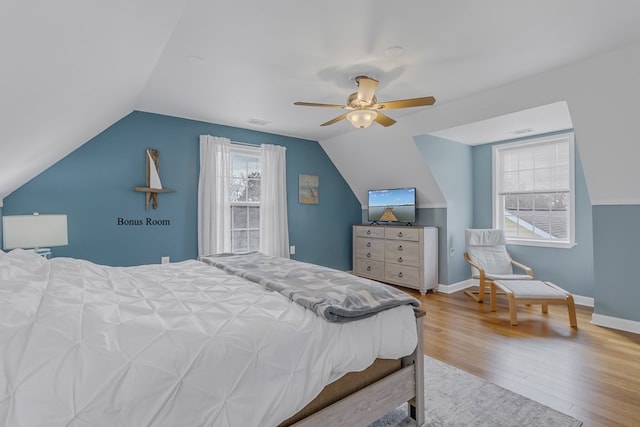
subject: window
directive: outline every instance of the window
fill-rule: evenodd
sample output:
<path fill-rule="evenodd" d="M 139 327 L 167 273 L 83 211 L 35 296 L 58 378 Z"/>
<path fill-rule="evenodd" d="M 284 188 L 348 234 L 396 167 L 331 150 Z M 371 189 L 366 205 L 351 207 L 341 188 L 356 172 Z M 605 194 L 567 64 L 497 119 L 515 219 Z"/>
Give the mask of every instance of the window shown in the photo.
<path fill-rule="evenodd" d="M 289 248 L 286 181 L 286 148 L 278 145 L 266 144 L 256 146 L 237 143 L 232 145 L 228 138 L 205 135 L 200 135 L 200 170 L 198 184 L 198 256 L 230 252 L 239 253 L 258 250 L 267 255 L 285 257 L 289 257 Z"/>
<path fill-rule="evenodd" d="M 537 246 L 570 247 L 575 244 L 574 227 L 574 133 L 567 133 L 558 135 L 493 146 L 493 162 L 494 166 L 493 183 L 494 213 L 494 227 L 504 230 L 508 243 Z"/>
<path fill-rule="evenodd" d="M 245 147 L 233 147 L 230 151 L 230 166 L 229 194 L 231 213 L 231 244 L 232 252 L 237 253 L 260 250 L 260 206 L 261 184 L 261 167 L 260 150 Z"/>

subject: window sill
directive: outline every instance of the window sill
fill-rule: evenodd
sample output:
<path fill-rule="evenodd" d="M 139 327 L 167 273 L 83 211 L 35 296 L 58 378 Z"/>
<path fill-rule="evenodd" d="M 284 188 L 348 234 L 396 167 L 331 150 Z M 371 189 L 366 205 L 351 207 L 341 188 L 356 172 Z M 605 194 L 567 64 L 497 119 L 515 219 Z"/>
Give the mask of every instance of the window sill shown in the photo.
<path fill-rule="evenodd" d="M 540 247 L 559 248 L 568 249 L 572 248 L 578 244 L 574 242 L 556 242 L 537 240 L 528 240 L 508 238 L 506 240 L 508 245 L 529 246 L 536 247 Z"/>

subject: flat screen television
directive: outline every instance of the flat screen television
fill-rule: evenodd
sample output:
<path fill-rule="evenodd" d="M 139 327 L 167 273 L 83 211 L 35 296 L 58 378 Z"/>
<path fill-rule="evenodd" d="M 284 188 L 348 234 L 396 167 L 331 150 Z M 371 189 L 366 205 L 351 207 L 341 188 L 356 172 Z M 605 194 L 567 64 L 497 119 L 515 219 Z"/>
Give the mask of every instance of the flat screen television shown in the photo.
<path fill-rule="evenodd" d="M 389 189 L 369 190 L 368 195 L 368 221 L 373 222 L 404 223 L 414 223 L 416 214 L 416 188 L 397 188 L 395 189 Z"/>

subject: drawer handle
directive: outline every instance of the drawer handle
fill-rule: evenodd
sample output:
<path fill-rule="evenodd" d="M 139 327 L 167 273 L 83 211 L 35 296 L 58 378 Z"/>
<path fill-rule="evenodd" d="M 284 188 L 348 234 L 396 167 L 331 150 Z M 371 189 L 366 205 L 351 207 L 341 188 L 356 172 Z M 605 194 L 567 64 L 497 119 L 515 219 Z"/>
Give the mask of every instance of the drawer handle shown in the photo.
<path fill-rule="evenodd" d="M 399 245 L 398 248 L 399 251 L 402 251 L 403 250 L 403 246 L 401 245 Z"/>
<path fill-rule="evenodd" d="M 371 257 L 371 254 L 369 253 L 368 252 L 366 256 L 368 257 L 366 258 L 369 258 Z"/>
<path fill-rule="evenodd" d="M 399 257 L 398 260 L 399 263 L 402 263 L 403 261 L 402 257 Z"/>
<path fill-rule="evenodd" d="M 399 232 L 398 235 L 398 237 L 403 237 L 403 233 L 401 232 Z"/>
<path fill-rule="evenodd" d="M 366 268 L 367 271 L 371 271 L 371 266 L 367 266 L 367 270 Z"/>
<path fill-rule="evenodd" d="M 371 247 L 371 243 L 369 241 L 366 246 L 369 247 Z"/>
<path fill-rule="evenodd" d="M 367 230 L 367 235 L 370 235 L 371 234 L 371 230 Z"/>
<path fill-rule="evenodd" d="M 403 276 L 403 273 L 401 272 L 400 272 L 396 275 L 400 278 L 404 277 Z"/>

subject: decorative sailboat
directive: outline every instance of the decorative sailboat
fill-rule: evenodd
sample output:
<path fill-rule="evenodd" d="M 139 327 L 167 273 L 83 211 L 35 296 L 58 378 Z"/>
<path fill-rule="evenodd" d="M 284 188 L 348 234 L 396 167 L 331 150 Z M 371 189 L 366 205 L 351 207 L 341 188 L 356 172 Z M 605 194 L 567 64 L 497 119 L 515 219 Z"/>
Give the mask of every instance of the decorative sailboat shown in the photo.
<path fill-rule="evenodd" d="M 173 192 L 174 190 L 163 188 L 160 180 L 158 162 L 159 155 L 158 150 L 152 149 L 146 149 L 146 186 L 142 187 L 138 186 L 134 187 L 134 191 L 146 193 L 145 209 L 148 209 L 150 201 L 154 210 L 158 205 L 158 199 L 157 197 L 158 193 L 162 193 Z"/>
<path fill-rule="evenodd" d="M 149 187 L 153 189 L 162 189 L 162 185 L 160 179 L 157 165 L 158 161 L 158 157 L 157 150 L 152 150 L 156 152 L 154 157 L 152 157 L 151 149 L 146 151 L 147 155 L 147 164 L 150 167 L 147 169 L 149 176 Z"/>

